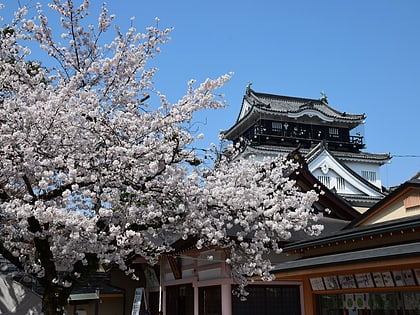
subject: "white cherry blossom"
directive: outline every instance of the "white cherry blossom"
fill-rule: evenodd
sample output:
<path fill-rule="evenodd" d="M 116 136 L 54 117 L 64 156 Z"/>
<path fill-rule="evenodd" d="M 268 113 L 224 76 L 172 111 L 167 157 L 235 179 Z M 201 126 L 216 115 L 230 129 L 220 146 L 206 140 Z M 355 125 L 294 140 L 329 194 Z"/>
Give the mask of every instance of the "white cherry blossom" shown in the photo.
<path fill-rule="evenodd" d="M 54 0 L 49 6 L 38 5 L 36 14 L 24 7 L 19 9 L 10 25 L 0 29 L 0 253 L 17 266 L 36 277 L 44 287 L 43 310 L 46 315 L 58 314 L 75 284 L 87 276 L 100 264 L 115 265 L 129 273 L 133 271 L 127 263 L 137 255 L 155 264 L 160 256 L 170 252 L 175 239 L 195 237 L 197 248 L 220 247 L 227 249 L 231 256 L 225 261 L 230 264 L 236 279 L 242 284 L 246 284 L 246 276 L 259 276 L 270 281 L 271 263 L 264 257 L 272 250 L 279 252 L 278 241 L 290 237 L 291 231 L 302 230 L 317 234 L 323 227 L 311 224 L 318 219 L 311 206 L 318 196 L 314 191 L 301 192 L 287 176 L 296 166 L 279 158 L 260 162 L 235 158 L 238 149 L 230 145 L 222 153 L 214 148 L 195 152 L 193 142 L 204 137 L 200 132 L 197 136 L 187 128 L 198 110 L 222 108 L 226 104 L 216 91 L 229 81 L 231 75 L 227 74 L 198 84 L 193 80 L 187 83 L 185 96 L 173 104 L 154 87 L 153 79 L 156 69 L 148 67 L 148 62 L 157 56 L 161 45 L 168 41 L 171 29 L 148 28 L 141 34 L 133 26 L 126 32 L 117 29 L 111 42 L 102 44 L 103 33 L 113 33 L 114 18 L 103 5 L 95 28 L 84 20 L 89 14 L 89 1 Z M 50 58 L 34 63 L 28 47 L 34 48 L 34 42 Z M 61 30 L 51 28 L 47 15 L 52 9 L 61 17 Z"/>

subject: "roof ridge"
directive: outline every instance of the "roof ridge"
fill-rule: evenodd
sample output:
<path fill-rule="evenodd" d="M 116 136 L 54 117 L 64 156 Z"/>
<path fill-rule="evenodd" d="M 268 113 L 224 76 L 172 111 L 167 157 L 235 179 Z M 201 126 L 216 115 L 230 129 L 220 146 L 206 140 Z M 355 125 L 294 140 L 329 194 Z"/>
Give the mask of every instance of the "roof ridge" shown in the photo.
<path fill-rule="evenodd" d="M 266 98 L 271 99 L 274 101 L 284 101 L 298 105 L 297 108 L 289 108 L 285 110 L 285 112 L 294 113 L 298 113 L 307 109 L 310 104 L 312 104 L 313 108 L 327 116 L 327 117 L 338 118 L 353 120 L 361 120 L 366 118 L 365 113 L 359 114 L 353 114 L 341 111 L 333 107 L 327 102 L 320 99 L 307 98 L 291 96 L 275 94 L 259 92 L 249 89 L 245 95 L 249 97 L 252 97 L 262 104 L 273 109 L 270 110 L 276 111 L 280 111 L 266 103 L 268 102 L 261 99 Z M 302 106 L 307 104 L 308 106 Z"/>

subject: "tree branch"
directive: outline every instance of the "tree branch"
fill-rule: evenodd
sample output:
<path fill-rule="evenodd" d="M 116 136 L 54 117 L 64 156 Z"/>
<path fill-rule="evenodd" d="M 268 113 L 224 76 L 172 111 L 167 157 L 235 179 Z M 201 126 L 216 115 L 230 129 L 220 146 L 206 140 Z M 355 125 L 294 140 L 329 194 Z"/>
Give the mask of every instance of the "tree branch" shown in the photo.
<path fill-rule="evenodd" d="M 36 196 L 32 188 L 32 186 L 29 179 L 25 173 L 22 177 L 22 178 L 24 182 L 28 192 L 31 196 L 32 197 L 36 199 Z"/>
<path fill-rule="evenodd" d="M 19 259 L 19 257 L 14 256 L 10 251 L 5 248 L 3 242 L 0 242 L 0 254 L 10 262 L 18 268 L 22 270 L 24 269 Z"/>

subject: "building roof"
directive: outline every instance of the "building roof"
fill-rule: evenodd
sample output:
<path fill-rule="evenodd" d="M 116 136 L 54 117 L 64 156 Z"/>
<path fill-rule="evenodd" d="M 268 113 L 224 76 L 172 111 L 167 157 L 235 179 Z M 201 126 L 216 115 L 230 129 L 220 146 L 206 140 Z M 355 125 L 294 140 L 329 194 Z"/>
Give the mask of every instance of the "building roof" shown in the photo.
<path fill-rule="evenodd" d="M 349 152 L 337 151 L 328 149 L 334 156 L 342 161 L 355 162 L 360 162 L 360 161 L 382 165 L 386 163 L 391 159 L 391 155 L 388 153 L 380 153 L 358 152 Z M 261 145 L 255 145 L 249 144 L 246 148 L 254 153 L 258 153 L 259 152 L 264 154 L 281 155 L 287 154 L 291 151 L 291 147 L 286 147 L 275 145 L 269 145 L 265 144 Z M 309 164 L 312 160 L 318 156 L 319 150 L 322 145 L 321 142 L 314 147 L 310 149 L 300 148 L 300 152 L 304 155 Z"/>
<path fill-rule="evenodd" d="M 0 314 L 42 314 L 42 297 L 20 283 L 14 281 L 12 277 L 7 275 L 0 275 Z"/>
<path fill-rule="evenodd" d="M 379 238 L 389 237 L 388 239 L 390 243 L 394 243 L 403 241 L 397 236 L 403 236 L 402 239 L 408 242 L 412 239 L 408 235 L 415 232 L 417 236 L 420 230 L 420 216 L 412 216 L 376 224 L 350 228 L 350 224 L 341 230 L 329 235 L 319 237 L 315 239 L 295 242 L 284 248 L 284 252 L 291 251 L 296 251 L 307 250 L 324 247 L 329 247 L 331 253 L 340 250 L 348 251 L 348 248 L 344 248 L 335 250 L 331 247 L 332 244 L 337 245 L 341 244 L 354 243 L 359 241 L 364 243 L 360 243 L 360 246 L 365 246 L 370 247 L 374 243 L 368 244 L 367 240 L 373 240 Z"/>
<path fill-rule="evenodd" d="M 321 121 L 327 122 L 333 125 L 345 125 L 351 129 L 363 123 L 366 117 L 365 114 L 351 114 L 337 110 L 328 104 L 327 99 L 314 99 L 286 96 L 257 92 L 248 88 L 243 98 L 241 108 L 236 123 L 229 129 L 223 132 L 227 139 L 233 140 L 240 136 L 248 127 L 262 117 L 271 117 L 280 116 L 292 120 L 297 119 L 304 116 L 313 118 L 316 117 Z"/>
<path fill-rule="evenodd" d="M 382 199 L 368 210 L 361 216 L 351 222 L 347 228 L 350 228 L 362 225 L 365 222 L 370 218 L 376 215 L 396 200 L 405 194 L 415 189 L 420 190 L 420 171 L 417 174 L 396 188 L 391 191 L 386 197 Z"/>
<path fill-rule="evenodd" d="M 375 154 L 363 152 L 352 153 L 328 150 L 330 149 L 322 142 L 311 149 L 299 148 L 299 152 L 304 158 L 306 164 L 310 166 L 318 157 L 323 157 L 330 156 L 336 166 L 335 171 L 340 173 L 343 178 L 347 178 L 346 174 L 355 180 L 351 184 L 359 189 L 360 193 L 347 194 L 339 193 L 340 197 L 355 207 L 370 208 L 379 201 L 386 195 L 385 191 L 382 187 L 378 187 L 367 180 L 347 166 L 345 162 L 359 162 L 370 163 L 378 165 L 382 165 L 390 159 L 390 154 Z M 244 148 L 242 155 L 245 157 L 248 155 L 263 155 L 267 156 L 286 155 L 290 153 L 291 148 L 272 145 L 262 145 L 254 146 L 250 144 Z"/>
<path fill-rule="evenodd" d="M 296 185 L 303 191 L 315 190 L 320 193 L 318 199 L 314 204 L 314 209 L 324 214 L 317 223 L 324 225 L 324 235 L 330 235 L 342 229 L 361 214 L 353 208 L 348 202 L 322 184 L 309 170 L 305 161 L 299 151 L 299 149 L 289 153 L 288 158 L 292 159 L 300 165 L 290 176 L 291 179 L 296 181 Z M 175 256 L 185 252 L 196 252 L 198 251 L 195 245 L 196 240 L 193 236 L 185 240 L 180 238 L 175 241 L 172 245 L 175 250 L 171 254 Z M 299 240 L 304 240 L 313 239 L 313 237 L 302 231 L 293 231 L 290 239 L 284 241 L 284 245 Z M 234 227 L 227 232 L 233 237 L 235 237 L 236 228 Z"/>
<path fill-rule="evenodd" d="M 393 209 L 394 202 L 407 192 L 420 191 L 420 172 L 401 185 L 371 208 L 342 229 L 333 233 L 310 240 L 297 241 L 284 247 L 284 252 L 299 255 L 300 259 L 277 265 L 274 272 L 281 272 L 293 270 L 333 265 L 356 263 L 361 261 L 390 259 L 402 257 L 419 256 L 420 248 L 420 215 L 411 215 L 375 223 L 362 225 L 368 218 Z"/>
<path fill-rule="evenodd" d="M 272 272 L 277 273 L 294 270 L 329 266 L 361 262 L 374 261 L 378 261 L 382 260 L 402 257 L 406 258 L 412 256 L 418 256 L 420 251 L 420 242 L 389 246 L 350 252 L 336 253 L 329 255 L 307 258 L 299 260 L 289 261 L 281 263 L 275 266 Z"/>
<path fill-rule="evenodd" d="M 376 164 L 382 165 L 388 162 L 391 158 L 390 153 L 380 153 L 358 152 L 350 152 L 331 150 L 329 149 L 327 144 L 325 141 L 321 141 L 315 146 L 309 150 L 307 150 L 305 157 L 308 163 L 309 163 L 321 154 L 326 150 L 336 157 L 339 161 L 356 162 L 370 162 Z"/>
<path fill-rule="evenodd" d="M 308 164 L 303 156 L 300 152 L 300 148 L 290 152 L 288 156 L 293 159 L 300 164 L 300 168 L 295 172 L 291 176 L 291 178 L 296 180 L 297 185 L 306 190 L 314 189 L 314 187 L 319 187 L 319 190 L 323 192 L 323 193 L 319 195 L 319 199 L 318 203 L 322 204 L 323 207 L 333 211 L 332 215 L 337 218 L 345 220 L 353 220 L 359 216 L 359 212 L 354 209 L 347 201 L 324 185 L 312 174 L 308 168 Z"/>
<path fill-rule="evenodd" d="M 377 154 L 375 155 L 371 154 L 365 155 L 365 152 L 355 153 L 351 153 L 354 158 L 342 158 L 343 155 L 336 151 L 329 150 L 327 145 L 323 140 L 309 152 L 305 157 L 308 164 L 315 160 L 317 157 L 324 156 L 330 156 L 338 166 L 334 169 L 338 173 L 340 168 L 343 173 L 349 174 L 349 177 L 358 180 L 359 185 L 363 185 L 366 189 L 361 189 L 359 194 L 341 194 L 342 197 L 350 202 L 354 205 L 365 206 L 372 206 L 385 196 L 384 189 L 373 184 L 356 172 L 344 162 L 354 162 L 360 160 L 376 164 L 382 165 L 390 159 L 390 154 Z M 366 191 L 371 191 L 367 195 Z M 375 156 L 375 160 L 371 158 Z M 365 191 L 365 193 L 361 192 Z"/>
<path fill-rule="evenodd" d="M 351 114 L 339 111 L 330 106 L 326 101 L 318 99 L 314 99 L 295 97 L 270 94 L 257 92 L 251 89 L 248 89 L 244 97 L 250 104 L 267 111 L 273 111 L 279 113 L 289 114 L 294 113 L 303 113 L 307 111 L 317 112 L 331 118 L 350 122 L 354 122 L 358 124 L 362 123 L 365 118 L 365 114 Z"/>

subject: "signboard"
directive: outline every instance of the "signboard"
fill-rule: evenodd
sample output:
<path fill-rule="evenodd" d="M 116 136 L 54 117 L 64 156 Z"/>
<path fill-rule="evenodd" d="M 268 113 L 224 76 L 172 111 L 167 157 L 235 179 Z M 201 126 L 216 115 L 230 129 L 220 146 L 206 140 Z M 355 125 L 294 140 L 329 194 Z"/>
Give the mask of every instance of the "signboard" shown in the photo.
<path fill-rule="evenodd" d="M 322 277 L 317 277 L 309 278 L 312 290 L 314 291 L 331 290 L 347 290 L 374 288 L 397 287 L 405 287 L 420 286 L 420 269 L 406 269 L 402 270 L 380 271 L 369 273 L 348 274 L 340 275 L 330 275 Z"/>
<path fill-rule="evenodd" d="M 354 277 L 354 275 L 340 275 L 339 277 L 339 281 L 342 289 L 349 289 L 356 288 L 356 283 Z"/>
<path fill-rule="evenodd" d="M 358 288 L 370 288 L 374 287 L 374 282 L 370 273 L 363 273 L 359 274 L 356 274 L 355 276 Z"/>
<path fill-rule="evenodd" d="M 178 262 L 176 258 L 172 256 L 167 256 L 168 261 L 175 279 L 181 279 L 182 277 L 182 273 L 180 268 L 178 264 Z"/>
<path fill-rule="evenodd" d="M 340 288 L 337 277 L 335 276 L 333 276 L 323 277 L 326 289 L 330 290 L 335 289 L 340 289 Z"/>
<path fill-rule="evenodd" d="M 316 291 L 321 290 L 325 290 L 325 285 L 324 287 L 323 279 L 320 277 L 316 277 L 318 278 L 310 278 L 310 282 L 311 284 L 312 290 Z"/>

